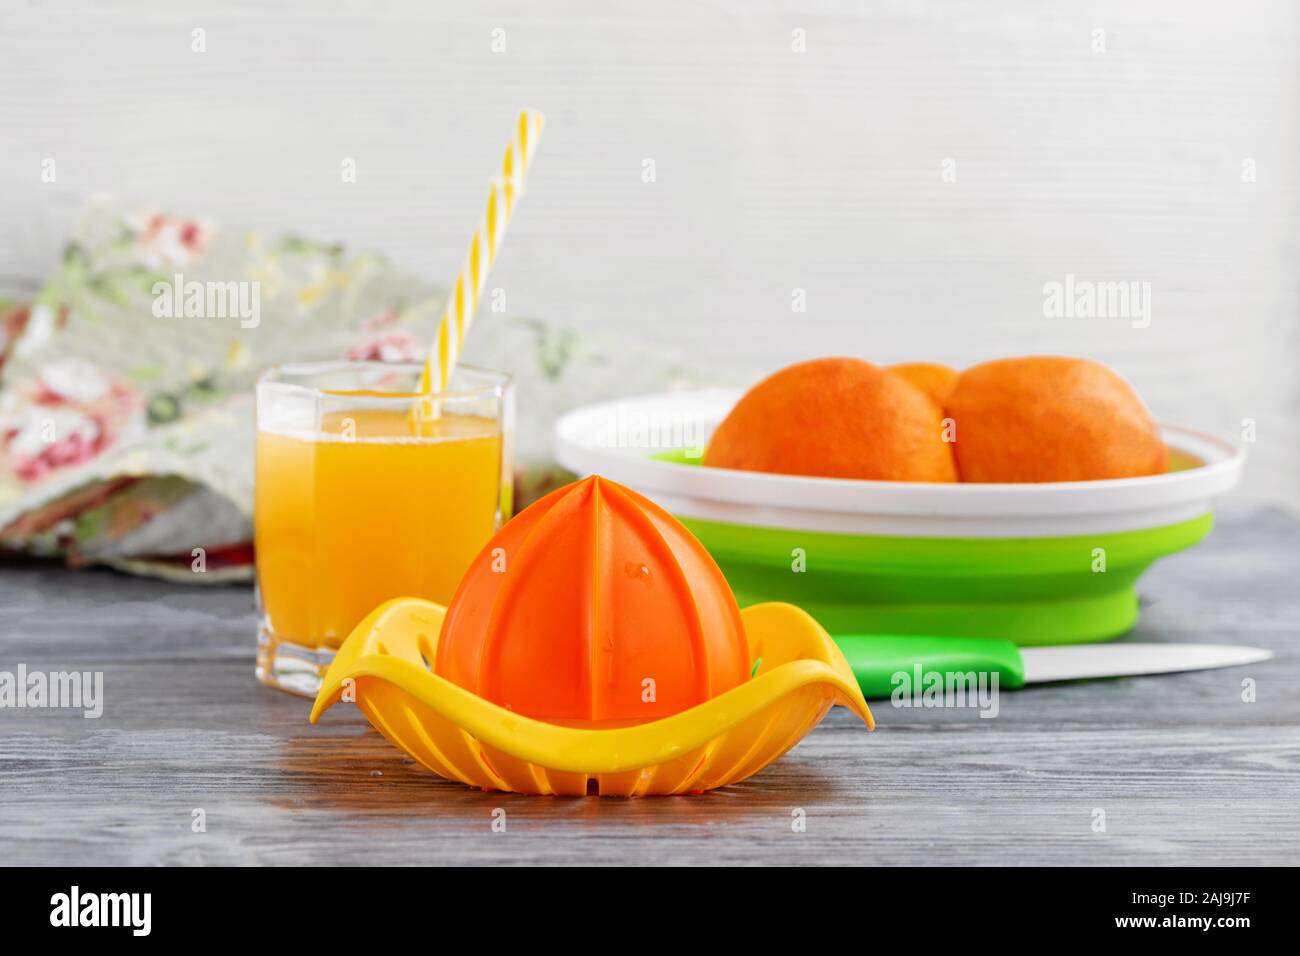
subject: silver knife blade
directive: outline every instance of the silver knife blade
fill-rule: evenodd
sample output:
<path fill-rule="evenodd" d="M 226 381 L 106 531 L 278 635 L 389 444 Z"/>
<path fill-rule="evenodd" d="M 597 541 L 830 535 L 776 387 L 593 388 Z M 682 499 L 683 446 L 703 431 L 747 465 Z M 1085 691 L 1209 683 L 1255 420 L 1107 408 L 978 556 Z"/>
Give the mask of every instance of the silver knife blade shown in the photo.
<path fill-rule="evenodd" d="M 1274 657 L 1271 650 L 1244 646 L 1164 643 L 1127 643 L 1104 645 L 1075 645 L 1021 648 L 1026 684 L 1096 678 L 1165 673 L 1236 666 L 1258 662 Z"/>

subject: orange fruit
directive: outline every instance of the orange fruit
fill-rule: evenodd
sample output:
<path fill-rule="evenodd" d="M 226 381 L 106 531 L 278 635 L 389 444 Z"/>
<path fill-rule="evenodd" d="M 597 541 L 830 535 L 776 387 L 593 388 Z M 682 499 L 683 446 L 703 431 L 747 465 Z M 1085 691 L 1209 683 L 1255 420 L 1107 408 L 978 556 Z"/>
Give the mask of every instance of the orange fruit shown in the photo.
<path fill-rule="evenodd" d="M 737 603 L 716 562 L 681 523 L 650 500 L 608 479 L 594 476 L 565 486 L 538 500 L 502 527 L 472 563 L 448 607 L 435 656 L 437 673 L 471 692 L 519 714 L 554 723 L 609 727 L 641 723 L 678 713 L 735 688 L 750 678 L 749 649 Z"/>
<path fill-rule="evenodd" d="M 955 457 L 962 482 L 1042 482 L 1107 479 L 1159 474 L 1167 470 L 1168 453 L 1155 423 L 1131 385 L 1107 366 L 1085 359 L 1065 357 L 1024 357 L 990 361 L 963 371 L 945 406 L 955 425 Z"/>
<path fill-rule="evenodd" d="M 913 384 L 872 364 L 855 358 L 825 358 L 787 366 L 751 388 L 715 430 L 702 459 L 705 466 L 795 475 L 919 482 L 955 482 L 956 472 L 950 445 L 943 440 L 942 411 Z"/>
<path fill-rule="evenodd" d="M 914 362 L 899 364 L 887 367 L 887 371 L 902 377 L 928 395 L 941 407 L 945 404 L 948 397 L 956 383 L 959 373 L 950 367 L 937 363 Z"/>

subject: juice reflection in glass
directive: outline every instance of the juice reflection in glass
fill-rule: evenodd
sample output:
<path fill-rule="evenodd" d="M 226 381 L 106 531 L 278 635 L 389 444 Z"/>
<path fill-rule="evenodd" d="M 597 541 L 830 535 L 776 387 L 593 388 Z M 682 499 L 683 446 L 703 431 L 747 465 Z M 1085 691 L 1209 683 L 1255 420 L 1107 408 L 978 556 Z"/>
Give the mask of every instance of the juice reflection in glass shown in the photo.
<path fill-rule="evenodd" d="M 469 563 L 509 514 L 512 395 L 506 375 L 465 367 L 456 370 L 449 389 L 422 403 L 416 393 L 421 367 L 417 364 L 342 362 L 280 367 L 269 372 L 259 382 L 254 517 L 260 618 L 257 674 L 261 681 L 298 693 L 314 694 L 333 652 L 365 615 L 390 597 L 413 596 L 447 604 Z"/>

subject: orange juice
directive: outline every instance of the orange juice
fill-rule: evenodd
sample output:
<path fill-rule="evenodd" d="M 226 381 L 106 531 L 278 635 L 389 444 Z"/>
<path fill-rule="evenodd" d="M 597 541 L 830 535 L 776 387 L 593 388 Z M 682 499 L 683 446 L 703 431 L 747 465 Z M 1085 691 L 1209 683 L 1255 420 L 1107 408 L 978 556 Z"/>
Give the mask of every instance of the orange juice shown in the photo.
<path fill-rule="evenodd" d="M 418 596 L 446 605 L 470 562 L 497 529 L 503 502 L 503 435 L 499 419 L 446 413 L 414 430 L 409 414 L 401 408 L 356 408 L 323 413 L 314 432 L 262 428 L 257 435 L 254 515 L 259 592 L 265 615 L 264 627 L 275 639 L 305 648 L 336 648 L 362 618 L 382 602 L 397 596 Z"/>

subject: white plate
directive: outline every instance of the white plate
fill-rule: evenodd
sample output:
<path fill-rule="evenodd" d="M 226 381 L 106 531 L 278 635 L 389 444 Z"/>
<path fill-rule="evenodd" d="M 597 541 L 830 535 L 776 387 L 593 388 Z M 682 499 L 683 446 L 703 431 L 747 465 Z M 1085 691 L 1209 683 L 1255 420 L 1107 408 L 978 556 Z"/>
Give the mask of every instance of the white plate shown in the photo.
<path fill-rule="evenodd" d="M 1245 454 L 1231 443 L 1186 428 L 1162 426 L 1162 435 L 1171 448 L 1204 463 L 1197 467 L 1157 476 L 1081 482 L 998 484 L 952 484 L 895 482 L 791 476 L 720 469 L 656 460 L 654 454 L 682 447 L 700 448 L 742 393 L 737 390 L 705 390 L 643 397 L 589 405 L 566 414 L 555 425 L 555 454 L 561 465 L 582 475 L 597 473 L 637 490 L 678 516 L 757 526 L 846 533 L 924 537 L 1045 537 L 1154 528 L 1198 517 L 1210 511 L 1212 500 L 1238 483 Z"/>

